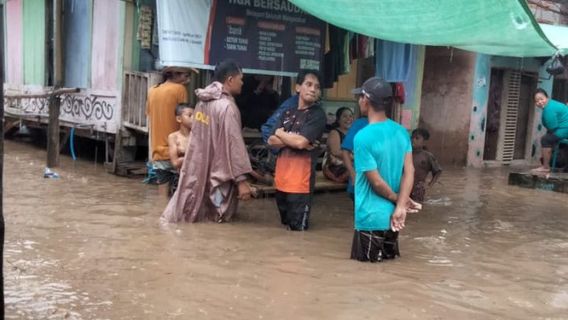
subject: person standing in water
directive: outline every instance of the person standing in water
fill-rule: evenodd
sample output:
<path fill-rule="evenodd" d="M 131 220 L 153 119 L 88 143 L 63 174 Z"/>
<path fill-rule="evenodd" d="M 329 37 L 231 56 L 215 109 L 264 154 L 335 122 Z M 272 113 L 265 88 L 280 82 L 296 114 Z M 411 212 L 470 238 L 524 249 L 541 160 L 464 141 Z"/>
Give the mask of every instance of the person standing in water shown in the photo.
<path fill-rule="evenodd" d="M 146 112 L 149 122 L 149 143 L 151 151 L 151 164 L 152 168 L 156 173 L 159 194 L 165 197 L 168 195 L 171 172 L 174 169 L 170 161 L 168 142 L 168 135 L 179 129 L 179 125 L 176 121 L 175 116 L 175 109 L 178 104 L 188 102 L 188 97 L 186 87 L 190 80 L 190 72 L 199 72 L 192 68 L 168 66 L 162 70 L 163 82 L 149 89 L 147 100 Z"/>
<path fill-rule="evenodd" d="M 431 172 L 432 178 L 428 184 L 428 188 L 434 185 L 440 177 L 442 170 L 437 160 L 433 154 L 426 150 L 425 146 L 425 142 L 429 139 L 430 135 L 427 129 L 418 128 L 413 131 L 411 136 L 412 140 L 413 154 L 413 160 L 415 171 L 414 184 L 411 195 L 411 199 L 420 203 L 424 201 L 426 190 L 426 178 Z"/>
<path fill-rule="evenodd" d="M 239 200 L 249 200 L 251 196 L 251 188 L 246 180 L 252 169 L 242 134 L 240 113 L 233 97 L 240 94 L 243 83 L 242 79 L 243 75 L 241 69 L 235 61 L 228 60 L 218 64 L 214 72 L 214 81 L 204 89 L 197 89 L 196 94 L 199 100 L 194 112 L 190 144 L 183 161 L 180 174 L 178 189 L 171 199 L 162 216 L 163 221 L 174 223 L 183 221 L 190 222 L 210 221 L 219 222 L 230 221 L 237 210 Z"/>
<path fill-rule="evenodd" d="M 318 150 L 313 146 L 318 144 L 324 132 L 326 123 L 326 114 L 318 103 L 321 93 L 319 72 L 315 70 L 301 70 L 297 76 L 296 91 L 298 95 L 298 103 L 283 112 L 276 124 L 273 131 L 268 140 L 269 146 L 279 149 L 277 157 L 275 172 L 276 201 L 282 224 L 286 226 L 293 231 L 306 231 L 309 227 L 309 218 L 315 182 L 315 174 Z"/>
<path fill-rule="evenodd" d="M 369 124 L 358 132 L 354 141 L 354 156 L 356 176 L 355 181 L 355 201 L 354 234 L 351 253 L 351 259 L 368 262 L 379 262 L 385 259 L 392 259 L 399 255 L 398 240 L 398 232 L 404 228 L 407 212 L 421 208 L 410 199 L 414 176 L 414 167 L 412 157 L 412 146 L 406 129 L 386 116 L 386 110 L 393 104 L 392 89 L 390 84 L 381 79 L 374 77 L 365 81 L 361 88 L 354 89 L 353 93 L 359 95 L 359 104 L 368 110 Z"/>

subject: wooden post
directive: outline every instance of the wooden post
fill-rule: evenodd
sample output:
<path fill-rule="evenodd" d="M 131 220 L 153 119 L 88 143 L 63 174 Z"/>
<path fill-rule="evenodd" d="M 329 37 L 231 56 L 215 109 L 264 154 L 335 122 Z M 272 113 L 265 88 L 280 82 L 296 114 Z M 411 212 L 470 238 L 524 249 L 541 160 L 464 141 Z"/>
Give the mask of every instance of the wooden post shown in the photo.
<path fill-rule="evenodd" d="M 53 0 L 53 22 L 54 20 L 53 31 L 54 36 L 53 41 L 54 58 L 52 62 L 53 64 L 53 77 L 55 86 L 54 91 L 49 98 L 49 114 L 47 146 L 47 167 L 51 168 L 59 166 L 60 142 L 60 133 L 59 118 L 61 101 L 61 97 L 57 92 L 56 88 L 62 86 L 63 69 L 62 60 L 62 27 L 61 0 Z"/>
<path fill-rule="evenodd" d="M 3 266 L 3 258 L 5 235 L 5 226 L 3 214 L 3 170 L 4 148 L 4 137 L 3 133 L 4 121 L 4 98 L 3 94 L 4 72 L 4 11 L 4 5 L 0 3 L 0 94 L 0 134 L 0 159 L 0 319 L 4 319 L 4 289 Z"/>
<path fill-rule="evenodd" d="M 61 100 L 59 96 L 54 93 L 49 99 L 49 119 L 48 126 L 47 149 L 47 167 L 51 168 L 59 166 L 60 136 L 59 117 Z"/>
<path fill-rule="evenodd" d="M 64 76 L 63 53 L 63 27 L 62 0 L 53 0 L 53 36 L 54 34 L 53 43 L 53 51 L 54 49 L 53 58 L 53 77 L 54 83 L 56 87 L 61 87 L 64 85 L 63 80 Z"/>

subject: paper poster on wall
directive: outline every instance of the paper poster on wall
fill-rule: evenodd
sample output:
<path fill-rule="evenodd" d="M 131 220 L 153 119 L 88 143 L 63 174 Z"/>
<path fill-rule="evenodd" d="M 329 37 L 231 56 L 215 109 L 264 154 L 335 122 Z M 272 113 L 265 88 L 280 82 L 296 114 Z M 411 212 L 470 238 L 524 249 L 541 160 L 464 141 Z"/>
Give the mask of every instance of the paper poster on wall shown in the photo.
<path fill-rule="evenodd" d="M 190 1 L 180 0 L 157 0 L 157 9 L 160 63 L 164 66 L 185 66 L 204 67 L 205 38 L 209 24 L 209 14 L 211 6 L 211 0 L 194 0 Z"/>
<path fill-rule="evenodd" d="M 191 1 L 179 0 L 157 0 L 159 44 L 160 48 L 160 64 L 165 65 L 190 66 L 201 68 L 210 68 L 224 59 L 231 58 L 237 61 L 247 72 L 291 76 L 295 75 L 300 68 L 320 69 L 323 54 L 322 50 L 325 33 L 325 24 L 320 20 L 305 13 L 286 0 L 195 0 Z"/>

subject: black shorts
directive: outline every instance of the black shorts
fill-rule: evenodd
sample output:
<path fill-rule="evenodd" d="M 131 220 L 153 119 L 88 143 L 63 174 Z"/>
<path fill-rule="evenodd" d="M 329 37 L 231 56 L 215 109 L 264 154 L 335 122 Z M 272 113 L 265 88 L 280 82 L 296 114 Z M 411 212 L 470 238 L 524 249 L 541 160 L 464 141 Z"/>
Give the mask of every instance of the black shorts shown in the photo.
<path fill-rule="evenodd" d="M 552 148 L 562 139 L 553 133 L 551 132 L 547 132 L 541 139 L 541 146 L 544 148 Z"/>
<path fill-rule="evenodd" d="M 310 193 L 304 194 L 280 192 L 282 191 L 276 191 L 275 197 L 277 206 L 280 214 L 282 224 L 288 226 L 289 229 L 295 231 L 304 231 L 309 229 L 309 218 L 311 207 L 312 196 Z"/>
<path fill-rule="evenodd" d="M 351 254 L 351 259 L 366 262 L 380 262 L 386 259 L 393 259 L 397 256 L 400 256 L 398 242 L 398 232 L 394 232 L 390 230 L 384 231 L 361 231 L 355 230 L 354 233 Z"/>
<path fill-rule="evenodd" d="M 160 185 L 163 184 L 169 183 L 171 184 L 174 180 L 177 173 L 176 171 L 171 170 L 155 169 L 156 179 L 156 183 Z"/>
<path fill-rule="evenodd" d="M 179 173 L 177 172 L 176 171 L 173 177 L 169 182 L 169 190 L 168 194 L 171 198 L 176 191 L 178 187 L 179 181 Z"/>

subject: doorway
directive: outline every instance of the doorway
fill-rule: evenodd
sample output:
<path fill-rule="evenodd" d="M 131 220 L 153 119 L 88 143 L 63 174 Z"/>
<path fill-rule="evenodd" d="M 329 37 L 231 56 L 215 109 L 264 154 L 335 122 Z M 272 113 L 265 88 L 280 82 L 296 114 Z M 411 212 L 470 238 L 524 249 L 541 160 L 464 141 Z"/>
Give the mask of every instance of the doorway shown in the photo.
<path fill-rule="evenodd" d="M 503 79 L 504 71 L 500 69 L 492 69 L 491 72 L 490 87 L 488 99 L 485 142 L 484 147 L 484 160 L 496 160 L 500 125 L 501 109 L 501 99 L 503 88 Z"/>
<path fill-rule="evenodd" d="M 519 101 L 519 105 L 517 117 L 516 133 L 515 138 L 513 160 L 522 160 L 527 159 L 527 154 L 530 150 L 530 145 L 531 125 L 534 113 L 534 104 L 533 93 L 535 92 L 537 84 L 537 79 L 536 75 L 528 74 L 527 75 L 523 74 L 521 77 L 521 87 Z"/>
<path fill-rule="evenodd" d="M 530 152 L 530 139 L 534 114 L 534 106 L 532 96 L 537 84 L 537 75 L 532 73 L 522 73 L 518 70 L 504 69 L 492 69 L 488 101 L 484 155 L 484 161 L 496 161 L 500 164 L 509 164 L 514 160 L 525 160 L 529 158 Z"/>

